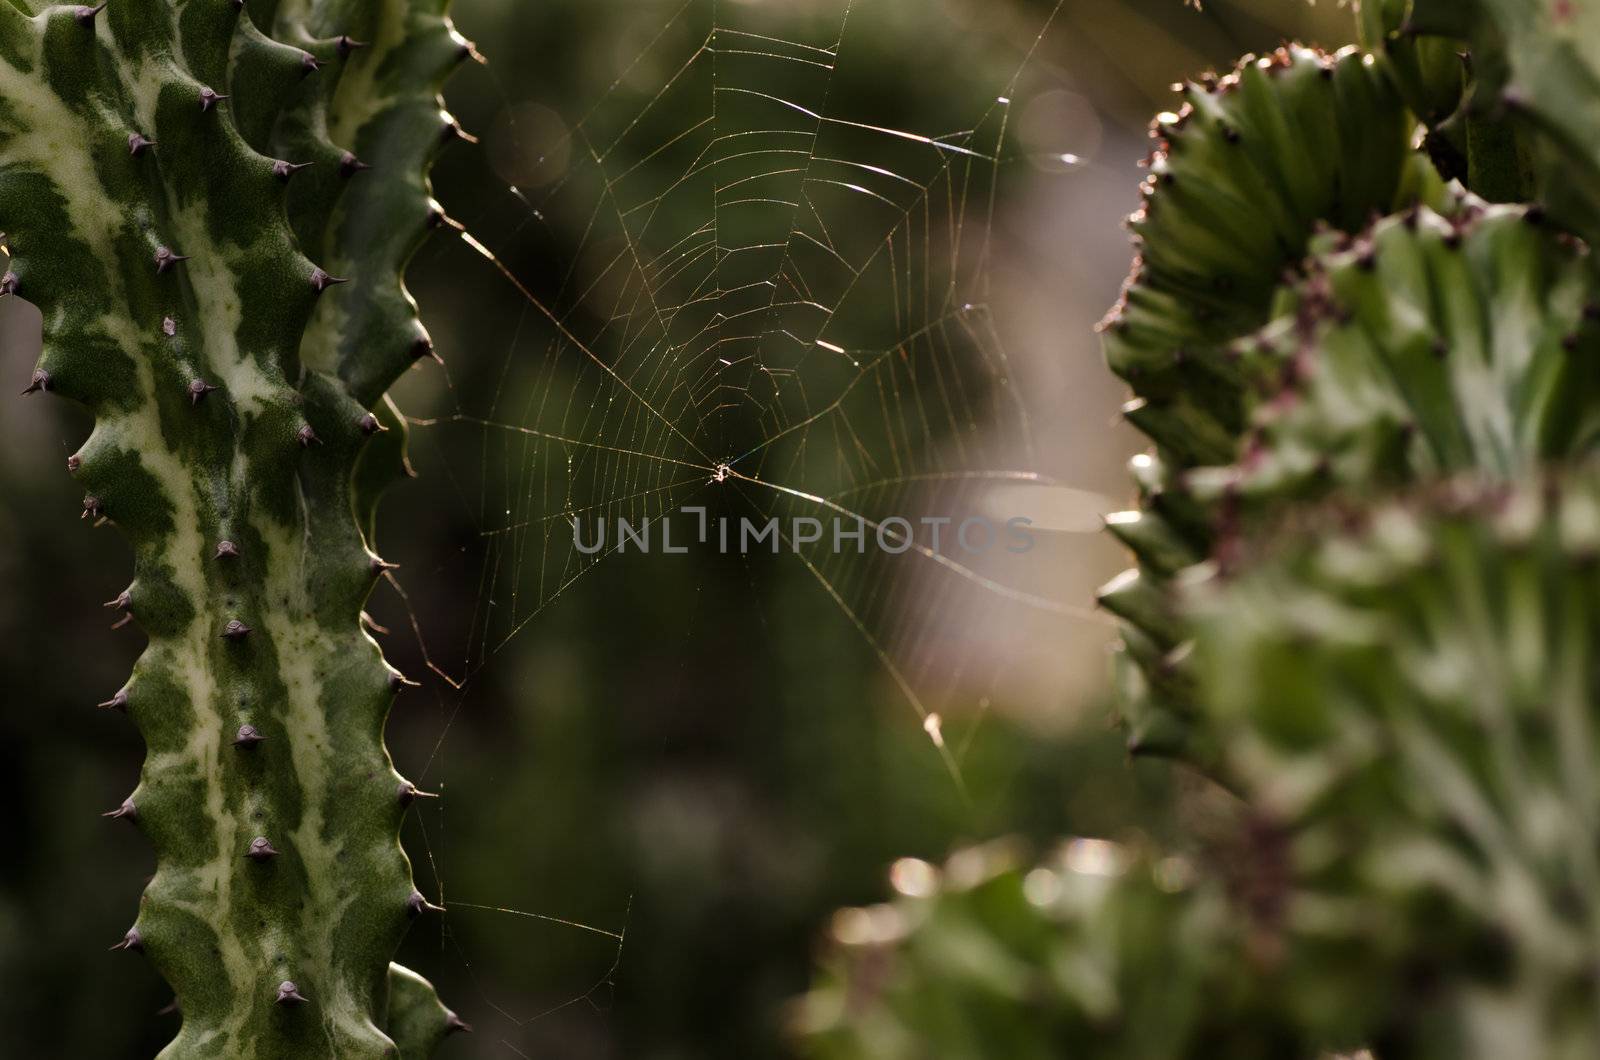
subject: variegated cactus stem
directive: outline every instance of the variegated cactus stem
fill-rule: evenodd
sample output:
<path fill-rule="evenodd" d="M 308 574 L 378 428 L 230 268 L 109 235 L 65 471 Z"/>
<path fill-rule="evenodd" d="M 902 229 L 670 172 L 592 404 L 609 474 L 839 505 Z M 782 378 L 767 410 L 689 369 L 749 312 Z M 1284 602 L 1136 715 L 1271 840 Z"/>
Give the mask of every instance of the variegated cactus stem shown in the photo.
<path fill-rule="evenodd" d="M 67 464 L 84 489 L 83 516 L 119 528 L 134 547 L 134 581 L 117 601 L 150 638 L 129 681 L 103 704 L 128 713 L 148 745 L 139 785 L 110 815 L 133 822 L 156 848 L 157 867 L 120 949 L 143 951 L 173 988 L 183 1025 L 163 1057 L 423 1057 L 460 1021 L 440 1005 L 428 983 L 389 962 L 411 920 L 434 908 L 417 890 L 398 830 L 421 790 L 397 773 L 382 740 L 390 705 L 407 684 L 360 625 L 366 597 L 389 567 L 373 548 L 376 494 L 404 468 L 402 419 L 383 394 L 403 369 L 432 348 L 402 281 L 407 258 L 442 214 L 425 178 L 433 153 L 459 130 L 437 102 L 442 80 L 474 50 L 449 25 L 445 0 L 261 0 L 118 0 L 92 7 L 15 2 L 0 5 L 0 221 L 10 255 L 0 292 L 30 299 L 44 314 L 44 354 L 23 391 L 68 397 L 95 415 L 94 432 Z"/>

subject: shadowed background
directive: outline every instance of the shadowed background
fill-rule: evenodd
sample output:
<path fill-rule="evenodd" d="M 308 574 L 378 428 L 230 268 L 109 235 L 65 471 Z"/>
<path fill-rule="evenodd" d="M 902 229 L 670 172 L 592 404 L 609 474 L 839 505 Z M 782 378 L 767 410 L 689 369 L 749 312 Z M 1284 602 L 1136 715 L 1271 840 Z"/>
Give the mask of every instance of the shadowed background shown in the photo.
<path fill-rule="evenodd" d="M 418 256 L 410 278 L 446 367 L 424 362 L 398 389 L 400 406 L 419 420 L 411 450 L 419 476 L 386 501 L 382 546 L 408 598 L 381 586 L 370 608 L 391 659 L 425 683 L 397 705 L 389 739 L 401 771 L 446 794 L 407 825 L 420 886 L 452 911 L 414 928 L 401 959 L 426 974 L 478 1032 L 449 1044 L 446 1055 L 657 1058 L 782 1056 L 784 1004 L 806 987 L 814 949 L 834 908 L 877 900 L 896 856 L 942 857 L 955 844 L 1006 834 L 1162 832 L 1160 769 L 1128 768 L 1102 705 L 1104 626 L 958 596 L 918 610 L 910 671 L 939 702 L 950 743 L 959 745 L 964 796 L 869 643 L 800 563 L 611 556 L 565 589 L 503 599 L 529 566 L 496 542 L 508 491 L 541 459 L 458 419 L 465 412 L 501 423 L 581 382 L 528 368 L 545 362 L 549 323 L 470 246 L 440 236 Z M 1294 37 L 1335 47 L 1349 38 L 1347 12 L 1274 0 L 1212 1 L 1202 13 L 1175 0 L 1066 0 L 1042 38 L 1053 4 L 1020 0 L 857 0 L 845 21 L 840 0 L 722 0 L 717 24 L 767 16 L 785 41 L 843 39 L 827 89 L 829 112 L 930 135 L 973 127 L 1037 46 L 1014 93 L 995 203 L 988 311 L 1025 394 L 1038 469 L 1071 488 L 1073 509 L 1025 574 L 1035 592 L 1080 606 L 1123 563 L 1116 548 L 1084 528 L 1127 496 L 1122 464 L 1138 443 L 1115 419 L 1122 389 L 1103 371 L 1091 327 L 1114 298 L 1130 257 L 1119 219 L 1135 205 L 1148 116 L 1170 104 L 1169 82 Z M 28 308 L 11 302 L 0 314 L 0 776 L 5 852 L 0 859 L 0 1054 L 23 1056 L 153 1056 L 174 1030 L 164 985 L 134 956 L 104 952 L 130 923 L 152 856 L 136 831 L 98 817 L 133 787 L 143 749 L 124 718 L 92 707 L 120 687 L 143 641 L 98 606 L 124 587 L 130 559 L 117 534 L 77 521 L 78 496 L 62 466 L 87 433 L 87 417 L 54 401 L 16 397 L 31 371 Z M 457 24 L 490 60 L 452 81 L 449 108 L 483 143 L 451 149 L 435 169 L 436 196 L 539 298 L 558 299 L 569 266 L 584 269 L 597 240 L 557 188 L 582 182 L 585 151 L 616 149 L 609 162 L 630 166 L 626 118 L 649 99 L 662 129 L 691 128 L 706 117 L 700 95 L 661 93 L 684 49 L 645 50 L 666 26 L 692 46 L 714 15 L 701 4 L 675 25 L 680 0 L 456 0 Z M 600 99 L 620 101 L 591 125 L 593 144 L 570 133 Z M 472 677 L 460 690 L 428 672 L 423 650 L 446 674 Z M 950 670 L 948 659 L 980 660 L 981 680 Z"/>

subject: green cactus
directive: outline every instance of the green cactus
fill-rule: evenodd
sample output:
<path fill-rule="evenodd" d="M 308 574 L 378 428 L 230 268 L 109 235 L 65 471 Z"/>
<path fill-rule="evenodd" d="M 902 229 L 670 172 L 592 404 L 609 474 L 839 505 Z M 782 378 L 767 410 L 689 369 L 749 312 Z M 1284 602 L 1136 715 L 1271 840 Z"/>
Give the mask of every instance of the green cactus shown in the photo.
<path fill-rule="evenodd" d="M 1116 694 L 1134 749 L 1164 751 L 1201 765 L 1238 800 L 1232 823 L 1200 841 L 1194 882 L 1165 903 L 1135 906 L 1158 854 L 1101 894 L 1085 922 L 1026 903 L 1025 872 L 1008 868 L 969 894 L 960 887 L 897 900 L 896 930 L 835 954 L 805 1008 L 814 1056 L 926 1055 L 930 1042 L 980 1043 L 954 1055 L 1194 1056 L 1317 1057 L 1360 1047 L 1379 1060 L 1591 1057 L 1600 1052 L 1600 867 L 1596 855 L 1600 616 L 1593 614 L 1600 549 L 1600 277 L 1584 237 L 1600 236 L 1599 17 L 1592 6 L 1553 0 L 1361 0 L 1356 6 L 1363 45 L 1381 54 L 1339 60 L 1371 73 L 1380 110 L 1434 161 L 1435 174 L 1409 153 L 1318 154 L 1351 127 L 1325 117 L 1335 135 L 1295 139 L 1288 119 L 1310 79 L 1240 77 L 1221 104 L 1237 108 L 1215 127 L 1162 120 L 1133 282 L 1106 331 L 1107 360 L 1140 396 L 1130 416 L 1158 445 L 1133 463 L 1142 507 L 1109 520 L 1140 563 L 1101 595 L 1124 625 Z M 1302 176 L 1252 184 L 1227 162 L 1164 181 L 1180 159 L 1210 161 L 1251 140 L 1246 117 L 1270 132 L 1256 171 Z M 1348 217 L 1349 167 L 1393 198 L 1374 220 Z M 1058 969 L 1116 968 L 1092 995 Z M 978 978 L 951 957 L 950 937 L 985 959 Z M 1020 1046 L 984 1048 L 992 1034 L 1029 1029 Z M 1285 186 L 1310 206 L 1284 228 Z M 1242 70 L 1296 70 L 1300 52 Z M 1390 143 L 1388 120 L 1368 122 Z"/>
<path fill-rule="evenodd" d="M 1353 529 L 1315 543 L 1296 536 L 1255 570 L 1199 589 L 1197 667 L 1209 717 L 1223 735 L 1232 774 L 1256 809 L 1292 835 L 1283 922 L 1295 974 L 1341 1013 L 1360 1013 L 1380 1057 L 1593 1057 L 1600 1039 L 1593 970 L 1600 964 L 1600 867 L 1593 838 L 1600 815 L 1600 737 L 1592 710 L 1600 698 L 1600 584 L 1600 488 L 1589 470 L 1512 488 L 1475 479 L 1432 487 L 1404 500 L 1338 514 Z"/>
<path fill-rule="evenodd" d="M 1427 482 L 1468 470 L 1509 482 L 1600 448 L 1600 278 L 1583 247 L 1547 226 L 1538 207 L 1490 205 L 1464 194 L 1445 216 L 1424 208 L 1378 221 L 1371 229 L 1310 260 L 1308 277 L 1290 292 L 1288 313 L 1238 349 L 1241 367 L 1261 396 L 1241 460 L 1228 468 L 1196 470 L 1190 486 L 1201 497 L 1229 496 L 1241 510 L 1284 511 L 1329 495 Z M 1225 546 L 1219 558 L 1234 560 Z"/>
<path fill-rule="evenodd" d="M 1298 269 L 1318 230 L 1359 231 L 1372 216 L 1421 202 L 1443 205 L 1445 190 L 1427 161 L 1408 146 L 1412 123 L 1384 63 L 1351 48 L 1334 55 L 1288 46 L 1265 58 L 1246 57 L 1230 75 L 1187 85 L 1181 111 L 1158 118 L 1151 131 L 1160 146 L 1150 160 L 1144 207 L 1130 220 L 1138 256 L 1121 300 L 1102 326 L 1107 362 L 1136 392 L 1124 415 L 1158 445 L 1133 463 L 1142 498 L 1140 516 L 1112 519 L 1111 530 L 1135 548 L 1143 562 L 1107 587 L 1100 600 L 1122 620 L 1124 639 L 1117 672 L 1118 697 L 1133 750 L 1207 760 L 1212 753 L 1195 739 L 1181 659 L 1185 644 L 1165 587 L 1171 576 L 1211 552 L 1218 513 L 1215 505 L 1198 503 L 1186 487 L 1188 469 L 1230 461 L 1248 424 L 1251 399 L 1232 347 L 1270 321 L 1283 275 Z"/>
<path fill-rule="evenodd" d="M 1385 0 L 1385 6 L 1395 10 L 1386 18 L 1393 37 L 1414 41 L 1413 47 L 1436 50 L 1469 48 L 1471 76 L 1455 124 L 1459 129 L 1493 130 L 1486 141 L 1478 141 L 1486 153 L 1499 153 L 1504 171 L 1515 167 L 1514 178 L 1527 194 L 1536 194 L 1558 221 L 1587 239 L 1600 238 L 1600 114 L 1593 107 L 1596 80 L 1600 78 L 1600 11 L 1576 0 Z M 1494 188 L 1474 185 L 1474 190 L 1495 199 Z M 1511 191 L 1513 174 L 1505 172 L 1503 186 Z"/>
<path fill-rule="evenodd" d="M 945 1060 L 1095 1058 L 1216 1057 L 1244 1060 L 1316 1055 L 1301 1031 L 1264 1002 L 1272 995 L 1265 962 L 1250 956 L 1248 933 L 1224 887 L 1198 875 L 1190 862 L 1097 839 L 1070 839 L 1052 856 L 1031 866 L 1004 844 L 959 851 L 942 870 L 919 862 L 901 862 L 895 872 L 903 890 L 893 903 L 839 913 L 819 984 L 798 1011 L 799 1023 L 817 1060 L 915 1060 L 935 1054 Z"/>
<path fill-rule="evenodd" d="M 1515 486 L 1473 478 L 1448 480 L 1366 507 L 1343 500 L 1316 512 L 1314 523 L 1346 529 L 1310 536 L 1286 526 L 1245 574 L 1213 576 L 1187 589 L 1198 697 L 1248 811 L 1235 823 L 1236 837 L 1197 859 L 1179 859 L 1099 841 L 1076 840 L 1031 868 L 1004 846 L 963 852 L 944 870 L 895 868 L 902 892 L 891 905 L 841 913 L 820 980 L 800 1011 L 813 1056 L 827 1060 L 924 1056 L 931 1041 L 948 1057 L 1306 1058 L 1367 1046 L 1379 1060 L 1592 1057 L 1600 1040 L 1593 971 L 1600 959 L 1600 866 L 1592 841 L 1600 810 L 1600 732 L 1590 714 L 1600 698 L 1600 477 L 1588 467 Z"/>
<path fill-rule="evenodd" d="M 458 131 L 436 100 L 443 78 L 473 50 L 450 27 L 443 0 L 282 0 L 157 0 L 81 6 L 0 4 L 0 219 L 10 259 L 0 291 L 29 299 L 44 313 L 44 353 L 26 389 L 75 400 L 95 415 L 94 433 L 67 464 L 85 488 L 84 518 L 118 527 L 134 547 L 134 582 L 116 601 L 150 637 L 129 681 L 103 705 L 126 712 L 143 734 L 148 753 L 139 786 L 110 816 L 132 820 L 152 842 L 159 862 L 121 949 L 142 950 L 174 989 L 184 1022 L 163 1056 L 425 1056 L 456 1021 L 422 979 L 389 963 L 410 919 L 432 907 L 415 889 L 397 829 L 417 790 L 396 773 L 381 738 L 390 703 L 405 684 L 360 626 L 364 599 L 387 567 L 373 548 L 375 496 L 403 467 L 402 425 L 383 392 L 429 345 L 401 281 L 406 258 L 443 214 L 427 195 L 426 171 L 435 149 Z"/>

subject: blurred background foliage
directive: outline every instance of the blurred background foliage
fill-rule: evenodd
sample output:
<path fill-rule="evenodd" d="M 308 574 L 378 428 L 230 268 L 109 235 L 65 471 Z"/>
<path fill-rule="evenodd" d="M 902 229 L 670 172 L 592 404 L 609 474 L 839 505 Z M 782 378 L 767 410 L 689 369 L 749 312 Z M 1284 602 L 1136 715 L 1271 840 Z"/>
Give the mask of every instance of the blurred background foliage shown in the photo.
<path fill-rule="evenodd" d="M 371 608 L 391 658 L 426 684 L 400 702 L 390 740 L 401 767 L 447 795 L 413 821 L 408 841 L 422 886 L 452 911 L 414 929 L 402 959 L 430 976 L 479 1033 L 449 1045 L 449 1056 L 685 1058 L 783 1056 L 788 1002 L 803 991 L 832 910 L 879 899 L 895 858 L 941 858 L 957 844 L 1016 834 L 1042 847 L 1061 834 L 1170 837 L 1164 770 L 1129 766 L 1099 704 L 1106 633 L 1082 621 L 968 621 L 957 647 L 1007 640 L 981 696 L 952 697 L 945 707 L 951 744 L 960 743 L 964 798 L 870 646 L 799 563 L 742 564 L 726 557 L 611 557 L 536 608 L 495 597 L 505 585 L 490 530 L 520 456 L 449 420 L 413 431 L 417 478 L 386 502 L 383 547 L 409 596 L 380 591 Z M 993 317 L 1027 391 L 1039 469 L 1112 507 L 1127 493 L 1121 465 L 1136 443 L 1113 419 L 1122 396 L 1101 367 L 1091 326 L 1113 299 L 1130 257 L 1119 220 L 1135 203 L 1146 121 L 1170 99 L 1168 83 L 1293 37 L 1337 47 L 1350 37 L 1348 13 L 1281 0 L 1211 0 L 1201 12 L 1176 0 L 1067 0 L 1051 19 L 1053 0 L 855 0 L 846 21 L 840 0 L 719 0 L 718 21 L 753 17 L 788 41 L 842 40 L 828 108 L 876 125 L 935 133 L 971 127 L 1037 47 L 1014 91 L 989 263 Z M 124 933 L 152 858 L 137 832 L 98 818 L 133 786 L 142 751 L 124 719 L 91 706 L 117 690 L 142 645 L 97 605 L 120 592 L 130 564 L 118 536 L 75 520 L 78 499 L 61 465 L 88 429 L 74 410 L 7 395 L 0 408 L 0 797 L 6 823 L 0 881 L 0 1055 L 110 1057 L 153 1055 L 172 1031 L 164 986 L 135 958 L 103 951 Z M 446 153 L 435 172 L 436 196 L 538 296 L 558 301 L 565 271 L 593 246 L 586 216 L 541 193 L 579 179 L 588 143 L 567 135 L 598 100 L 611 101 L 585 128 L 621 168 L 649 163 L 619 131 L 675 74 L 670 61 L 632 62 L 665 27 L 683 38 L 650 54 L 683 57 L 710 26 L 711 6 L 670 0 L 456 0 L 456 21 L 490 61 L 453 81 L 448 105 L 483 144 Z M 466 412 L 497 420 L 583 382 L 531 369 L 521 339 L 546 325 L 525 299 L 463 242 L 438 238 L 417 258 L 411 280 L 446 366 L 424 363 L 400 388 L 400 405 L 420 420 Z M 1040 592 L 1081 605 L 1121 559 L 1097 534 L 1073 533 L 1033 557 Z M 25 380 L 32 361 L 26 307 L 10 304 L 0 319 L 0 380 Z M 686 129 L 705 118 L 702 95 L 660 95 L 654 121 Z M 421 645 L 445 673 L 472 676 L 460 690 L 428 673 Z M 509 638 L 496 607 L 528 620 Z"/>

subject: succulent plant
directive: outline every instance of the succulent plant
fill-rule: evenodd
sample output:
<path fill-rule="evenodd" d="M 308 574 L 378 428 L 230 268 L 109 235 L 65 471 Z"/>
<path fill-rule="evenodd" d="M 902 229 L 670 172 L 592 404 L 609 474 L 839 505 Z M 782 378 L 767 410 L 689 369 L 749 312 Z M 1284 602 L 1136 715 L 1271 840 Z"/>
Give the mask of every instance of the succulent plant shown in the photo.
<path fill-rule="evenodd" d="M 911 859 L 897 863 L 893 874 L 900 891 L 892 903 L 837 913 L 820 983 L 798 1010 L 798 1021 L 821 1060 L 918 1060 L 937 1042 L 938 1056 L 951 1060 L 1190 1057 L 1269 1058 L 1312 1054 L 1296 1028 L 1263 1005 L 1264 969 L 1244 957 L 1245 939 L 1229 898 L 1214 882 L 1203 881 L 1187 861 L 1096 839 L 1076 838 L 1042 861 L 1032 864 L 1007 843 L 961 850 L 941 868 Z"/>
<path fill-rule="evenodd" d="M 1107 360 L 1139 395 L 1129 415 L 1158 445 L 1133 461 L 1142 507 L 1109 520 L 1140 563 L 1101 594 L 1124 628 L 1116 694 L 1133 748 L 1183 757 L 1225 785 L 1236 812 L 1218 834 L 1199 837 L 1192 881 L 1157 904 L 1135 905 L 1161 855 L 1143 855 L 1088 909 L 1099 933 L 1029 897 L 1029 870 L 1006 867 L 975 887 L 906 898 L 863 922 L 887 926 L 833 957 L 806 1009 L 816 1056 L 925 1055 L 930 1045 L 1021 1023 L 1037 1032 L 1023 1047 L 953 1055 L 1240 1056 L 1325 1057 L 1340 1049 L 1383 1060 L 1591 1057 L 1600 1051 L 1600 869 L 1595 868 L 1600 632 L 1594 612 L 1600 536 L 1600 277 L 1584 237 L 1600 236 L 1596 111 L 1600 11 L 1563 0 L 1359 0 L 1356 11 L 1365 48 L 1332 61 L 1294 48 L 1242 66 L 1232 80 L 1190 91 L 1191 109 L 1160 119 L 1133 281 L 1106 328 Z M 1376 144 L 1357 162 L 1338 109 L 1318 111 L 1331 135 L 1302 135 L 1311 63 L 1364 72 Z M 963 946 L 1011 975 L 975 981 L 940 945 L 955 924 Z M 1058 968 L 1118 968 L 1099 1008 Z M 1179 162 L 1241 159 L 1255 135 L 1266 145 L 1249 178 L 1227 163 L 1172 174 Z M 1125 909 L 1164 940 L 1118 931 Z M 1349 215 L 1359 187 L 1376 215 Z M 1128 1048 L 1151 1025 L 1173 1033 Z M 1055 1034 L 1083 1024 L 1098 1029 L 1080 1040 Z"/>
<path fill-rule="evenodd" d="M 1600 10 L 1572 0 L 1410 0 L 1395 32 L 1423 43 L 1432 37 L 1470 53 L 1470 73 L 1458 125 L 1499 130 L 1485 148 L 1506 160 L 1501 180 L 1507 188 L 1513 176 L 1542 201 L 1556 219 L 1590 241 L 1600 237 L 1600 118 L 1593 109 L 1594 88 L 1600 72 Z M 1482 194 L 1496 198 L 1490 188 L 1475 187 Z"/>
<path fill-rule="evenodd" d="M 1250 572 L 1197 589 L 1199 688 L 1244 797 L 1289 838 L 1280 924 L 1298 988 L 1325 998 L 1325 1010 L 1357 1017 L 1379 1057 L 1574 1057 L 1594 1055 L 1600 1035 L 1593 970 L 1600 965 L 1600 870 L 1593 843 L 1600 807 L 1599 657 L 1600 480 L 1592 470 L 1530 477 L 1519 486 L 1486 485 L 1481 478 L 1442 482 L 1404 498 L 1329 515 L 1347 528 L 1319 539 L 1290 535 Z"/>
<path fill-rule="evenodd" d="M 1116 691 L 1133 750 L 1207 761 L 1211 754 L 1188 724 L 1193 711 L 1181 662 L 1185 642 L 1167 588 L 1173 575 L 1211 553 L 1222 514 L 1216 504 L 1200 502 L 1188 489 L 1188 470 L 1232 461 L 1248 426 L 1255 399 L 1238 364 L 1236 344 L 1271 321 L 1285 276 L 1297 275 L 1318 232 L 1358 232 L 1378 216 L 1421 203 L 1445 205 L 1445 189 L 1426 157 L 1410 149 L 1413 124 L 1385 62 L 1352 48 L 1333 55 L 1289 45 L 1268 57 L 1246 57 L 1232 73 L 1187 84 L 1181 110 L 1156 118 L 1144 207 L 1129 220 L 1138 256 L 1122 298 L 1102 325 L 1107 361 L 1137 394 L 1123 414 L 1157 444 L 1132 465 L 1141 493 L 1141 511 L 1112 519 L 1110 529 L 1134 549 L 1142 565 L 1121 576 L 1102 592 L 1102 603 L 1122 620 L 1124 646 L 1117 663 Z"/>
<path fill-rule="evenodd" d="M 422 979 L 389 963 L 410 919 L 432 907 L 416 892 L 397 829 L 419 791 L 395 771 L 383 742 L 384 719 L 405 682 L 360 625 L 365 598 L 389 566 L 378 556 L 372 519 L 379 491 L 403 471 L 403 426 L 384 391 L 430 345 L 401 279 L 410 251 L 445 216 L 429 196 L 425 172 L 436 149 L 460 132 L 436 98 L 442 81 L 473 49 L 453 31 L 442 0 L 375 5 L 345 0 L 156 0 L 90 5 L 0 4 L 0 220 L 9 259 L 0 292 L 29 299 L 43 312 L 43 355 L 23 392 L 55 394 L 88 408 L 96 426 L 67 468 L 84 486 L 83 518 L 120 529 L 134 549 L 133 583 L 114 602 L 150 639 L 127 684 L 101 705 L 127 713 L 144 737 L 148 753 L 137 789 L 108 815 L 135 823 L 156 849 L 157 867 L 120 949 L 142 951 L 174 989 L 183 1025 L 163 1056 L 423 1057 L 457 1021 Z"/>

